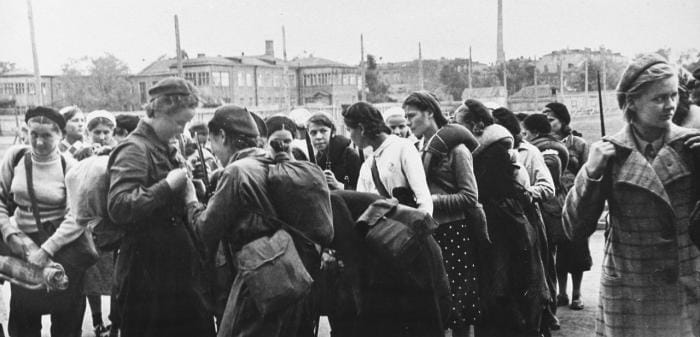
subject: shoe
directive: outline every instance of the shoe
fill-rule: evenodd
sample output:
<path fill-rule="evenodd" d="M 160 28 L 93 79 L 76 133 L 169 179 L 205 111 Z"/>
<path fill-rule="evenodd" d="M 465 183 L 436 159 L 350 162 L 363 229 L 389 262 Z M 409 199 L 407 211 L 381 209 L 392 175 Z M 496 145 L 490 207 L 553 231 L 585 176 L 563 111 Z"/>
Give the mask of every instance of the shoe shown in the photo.
<path fill-rule="evenodd" d="M 573 299 L 569 307 L 572 310 L 583 310 L 584 308 L 584 306 L 580 298 Z"/>
<path fill-rule="evenodd" d="M 561 326 L 559 321 L 557 317 L 554 317 L 553 321 L 550 324 L 549 329 L 552 331 L 557 331 L 561 329 Z"/>
<path fill-rule="evenodd" d="M 557 306 L 565 306 L 569 304 L 569 300 L 568 295 L 565 294 L 561 294 L 557 296 Z"/>

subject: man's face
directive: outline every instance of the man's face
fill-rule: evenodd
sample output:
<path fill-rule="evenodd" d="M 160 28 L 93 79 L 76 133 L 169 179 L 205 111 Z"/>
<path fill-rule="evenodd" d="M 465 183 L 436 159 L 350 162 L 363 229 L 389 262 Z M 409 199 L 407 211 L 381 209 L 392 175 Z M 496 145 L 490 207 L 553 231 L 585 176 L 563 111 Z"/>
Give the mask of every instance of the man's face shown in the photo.
<path fill-rule="evenodd" d="M 408 121 L 403 117 L 399 116 L 395 116 L 389 118 L 386 122 L 387 126 L 391 129 L 392 133 L 393 134 L 403 138 L 406 138 L 410 136 L 410 130 L 408 126 Z"/>

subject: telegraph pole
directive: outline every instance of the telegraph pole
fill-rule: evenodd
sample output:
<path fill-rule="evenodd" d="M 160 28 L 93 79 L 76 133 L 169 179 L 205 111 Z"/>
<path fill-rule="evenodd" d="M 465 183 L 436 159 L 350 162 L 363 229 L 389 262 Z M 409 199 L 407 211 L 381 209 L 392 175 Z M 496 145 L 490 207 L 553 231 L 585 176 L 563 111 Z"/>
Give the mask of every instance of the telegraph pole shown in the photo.
<path fill-rule="evenodd" d="M 534 88 L 534 94 L 535 110 L 539 110 L 538 105 L 538 89 L 537 84 L 538 86 L 537 75 L 537 58 L 535 55 L 534 60 L 533 78 Z"/>
<path fill-rule="evenodd" d="M 291 105 L 291 101 L 289 89 L 290 84 L 288 74 L 288 65 L 286 45 L 286 33 L 284 25 L 282 27 L 283 55 L 284 63 L 283 69 L 285 97 L 285 105 L 286 105 L 285 109 L 288 114 L 290 111 Z"/>
<path fill-rule="evenodd" d="M 421 44 L 422 43 L 418 42 L 418 54 L 419 80 L 419 86 L 420 90 L 424 90 L 424 78 L 423 71 L 422 52 Z"/>
<path fill-rule="evenodd" d="M 362 33 L 360 37 L 361 47 L 361 60 L 360 64 L 361 70 L 361 77 L 360 81 L 361 85 L 361 101 L 366 101 L 365 84 L 365 78 L 366 74 L 365 65 L 364 44 L 363 39 L 363 35 Z"/>
<path fill-rule="evenodd" d="M 472 92 L 472 49 L 470 44 L 469 49 L 469 55 L 467 67 L 468 75 L 468 87 L 469 89 L 468 94 L 468 98 L 471 98 Z"/>
<path fill-rule="evenodd" d="M 177 67 L 178 73 L 178 77 L 183 77 L 182 57 L 180 43 L 179 23 L 178 16 L 174 15 L 175 32 L 176 42 Z"/>
<path fill-rule="evenodd" d="M 42 92 L 40 71 L 39 67 L 38 58 L 38 53 L 36 45 L 35 36 L 35 32 L 33 20 L 33 13 L 31 0 L 27 0 L 28 12 L 28 17 L 30 29 L 30 34 L 32 50 L 35 82 L 35 91 L 37 99 L 37 105 L 43 105 L 43 97 Z"/>

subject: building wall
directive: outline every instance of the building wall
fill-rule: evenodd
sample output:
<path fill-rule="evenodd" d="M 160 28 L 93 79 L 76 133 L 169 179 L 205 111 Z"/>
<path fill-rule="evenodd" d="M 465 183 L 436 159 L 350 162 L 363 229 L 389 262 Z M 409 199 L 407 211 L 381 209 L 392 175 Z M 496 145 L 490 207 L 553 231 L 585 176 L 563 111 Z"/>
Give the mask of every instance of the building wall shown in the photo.
<path fill-rule="evenodd" d="M 356 68 L 328 66 L 330 67 L 299 68 L 298 72 L 299 76 L 299 97 L 297 104 L 302 105 L 307 104 L 318 103 L 328 105 L 334 105 L 351 104 L 357 101 L 357 91 L 359 79 Z M 319 95 L 319 93 L 324 93 L 327 95 Z"/>
<path fill-rule="evenodd" d="M 38 105 L 38 97 L 36 93 L 36 87 L 33 74 L 24 76 L 0 76 L 0 95 L 9 96 L 15 98 L 15 106 L 22 107 L 34 106 Z M 43 105 L 58 107 L 64 105 L 63 98 L 62 84 L 60 78 L 52 76 L 42 76 L 41 81 L 43 100 Z"/>

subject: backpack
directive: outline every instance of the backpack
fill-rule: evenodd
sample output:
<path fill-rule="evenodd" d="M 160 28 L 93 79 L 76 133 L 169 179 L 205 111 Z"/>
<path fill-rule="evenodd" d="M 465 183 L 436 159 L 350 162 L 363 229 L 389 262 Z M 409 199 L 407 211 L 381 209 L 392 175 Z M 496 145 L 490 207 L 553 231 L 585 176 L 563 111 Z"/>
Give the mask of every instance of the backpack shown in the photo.
<path fill-rule="evenodd" d="M 78 162 L 66 176 L 66 184 L 68 192 L 70 207 L 77 223 L 85 226 L 91 233 L 96 246 L 101 251 L 115 251 L 118 247 L 124 234 L 123 230 L 115 225 L 109 217 L 107 205 L 109 186 L 109 157 L 102 155 L 90 157 Z"/>
<path fill-rule="evenodd" d="M 323 173 L 319 167 L 310 161 L 292 161 L 284 152 L 277 155 L 269 165 L 267 180 L 271 198 L 279 219 L 293 228 L 297 229 L 316 243 L 326 247 L 333 239 L 334 233 L 332 223 L 332 214 L 329 189 Z"/>

